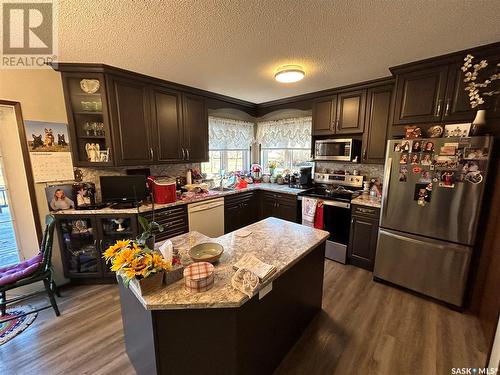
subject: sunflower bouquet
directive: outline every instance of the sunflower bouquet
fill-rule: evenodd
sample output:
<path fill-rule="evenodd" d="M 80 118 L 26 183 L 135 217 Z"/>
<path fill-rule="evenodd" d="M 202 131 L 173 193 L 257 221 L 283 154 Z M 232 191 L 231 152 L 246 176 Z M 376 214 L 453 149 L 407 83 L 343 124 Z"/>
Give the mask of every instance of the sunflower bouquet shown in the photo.
<path fill-rule="evenodd" d="M 115 273 L 121 276 L 126 286 L 131 280 L 136 279 L 140 280 L 148 277 L 153 274 L 170 270 L 173 264 L 166 261 L 160 253 L 154 251 L 143 245 L 131 240 L 120 240 L 104 251 L 103 258 L 111 264 L 111 271 L 117 272 Z"/>

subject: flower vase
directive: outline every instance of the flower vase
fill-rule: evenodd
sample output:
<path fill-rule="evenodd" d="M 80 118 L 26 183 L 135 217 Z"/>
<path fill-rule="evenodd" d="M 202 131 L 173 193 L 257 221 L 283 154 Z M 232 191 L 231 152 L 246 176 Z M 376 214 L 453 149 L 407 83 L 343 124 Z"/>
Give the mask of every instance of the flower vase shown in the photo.
<path fill-rule="evenodd" d="M 482 109 L 479 109 L 476 114 L 475 118 L 472 123 L 470 134 L 470 135 L 475 136 L 481 134 L 481 133 L 483 129 L 482 129 L 486 123 L 486 110 Z"/>
<path fill-rule="evenodd" d="M 154 250 L 155 240 L 155 235 L 151 235 L 145 242 L 145 244 L 149 249 Z"/>
<path fill-rule="evenodd" d="M 271 177 L 274 176 L 274 170 L 276 169 L 272 168 L 269 168 L 270 175 Z"/>

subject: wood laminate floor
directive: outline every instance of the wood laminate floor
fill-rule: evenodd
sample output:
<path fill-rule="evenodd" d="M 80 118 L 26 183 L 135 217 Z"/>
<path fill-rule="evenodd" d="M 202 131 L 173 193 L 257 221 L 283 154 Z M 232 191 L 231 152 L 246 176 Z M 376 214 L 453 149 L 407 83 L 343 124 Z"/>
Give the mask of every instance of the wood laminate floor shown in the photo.
<path fill-rule="evenodd" d="M 275 372 L 279 375 L 302 374 L 381 374 L 451 374 L 451 367 L 484 367 L 487 349 L 484 345 L 478 322 L 474 317 L 453 311 L 443 306 L 392 287 L 372 281 L 372 274 L 361 269 L 326 261 L 323 306 L 323 310 L 314 320 Z M 35 321 L 28 329 L 0 348 L 0 375 L 111 374 L 135 374 L 125 352 L 118 292 L 116 285 L 70 287 L 63 290 L 63 297 L 58 299 L 62 315 L 57 319 L 51 310 L 42 311 Z"/>

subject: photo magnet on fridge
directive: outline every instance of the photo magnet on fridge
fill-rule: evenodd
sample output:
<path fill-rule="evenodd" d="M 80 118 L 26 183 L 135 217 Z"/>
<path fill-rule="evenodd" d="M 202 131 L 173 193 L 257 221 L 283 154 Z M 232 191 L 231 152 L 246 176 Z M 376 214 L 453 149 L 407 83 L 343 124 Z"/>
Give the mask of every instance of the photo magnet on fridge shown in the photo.
<path fill-rule="evenodd" d="M 429 141 L 425 143 L 423 150 L 425 152 L 433 152 L 434 150 L 434 143 L 430 141 Z"/>
<path fill-rule="evenodd" d="M 465 148 L 464 151 L 464 159 L 487 159 L 488 157 L 488 148 Z"/>
<path fill-rule="evenodd" d="M 408 152 L 410 151 L 412 146 L 411 147 L 412 142 L 407 140 L 406 140 L 402 142 L 401 146 L 401 150 L 404 152 Z"/>
<path fill-rule="evenodd" d="M 399 172 L 399 182 L 407 182 L 407 178 L 408 170 L 406 166 L 401 166 Z"/>
<path fill-rule="evenodd" d="M 412 146 L 412 152 L 420 152 L 422 150 L 422 146 L 421 141 L 417 140 L 414 140 Z"/>
<path fill-rule="evenodd" d="M 422 170 L 420 180 L 419 178 L 419 182 L 424 183 L 431 183 L 432 181 L 432 179 L 431 172 L 427 170 Z"/>
<path fill-rule="evenodd" d="M 408 153 L 402 153 L 400 157 L 400 159 L 399 163 L 402 164 L 407 164 L 408 162 Z"/>
<path fill-rule="evenodd" d="M 401 143 L 396 143 L 394 146 L 394 152 L 400 152 L 402 151 L 402 147 Z"/>
<path fill-rule="evenodd" d="M 416 153 L 412 153 L 414 154 L 411 154 L 411 156 L 410 160 L 412 165 L 416 165 L 420 164 L 420 154 Z"/>
<path fill-rule="evenodd" d="M 440 175 L 440 179 L 439 186 L 442 187 L 450 188 L 454 188 L 455 176 L 455 172 L 453 171 L 442 171 Z"/>
<path fill-rule="evenodd" d="M 432 189 L 432 183 L 417 183 L 415 186 L 414 196 L 414 200 L 417 201 L 418 206 L 424 206 L 431 201 Z"/>
<path fill-rule="evenodd" d="M 433 155 L 432 153 L 423 153 L 421 157 L 421 165 L 426 166 L 430 166 L 432 165 L 432 161 Z"/>

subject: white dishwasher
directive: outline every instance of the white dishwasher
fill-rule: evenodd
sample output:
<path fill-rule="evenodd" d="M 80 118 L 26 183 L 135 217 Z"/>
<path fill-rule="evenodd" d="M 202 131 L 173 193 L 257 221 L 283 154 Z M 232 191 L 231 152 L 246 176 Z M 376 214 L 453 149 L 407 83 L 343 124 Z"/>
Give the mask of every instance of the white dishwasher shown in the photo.
<path fill-rule="evenodd" d="M 219 198 L 206 201 L 188 204 L 188 211 L 189 231 L 196 231 L 213 238 L 221 236 L 224 234 L 224 198 Z"/>

